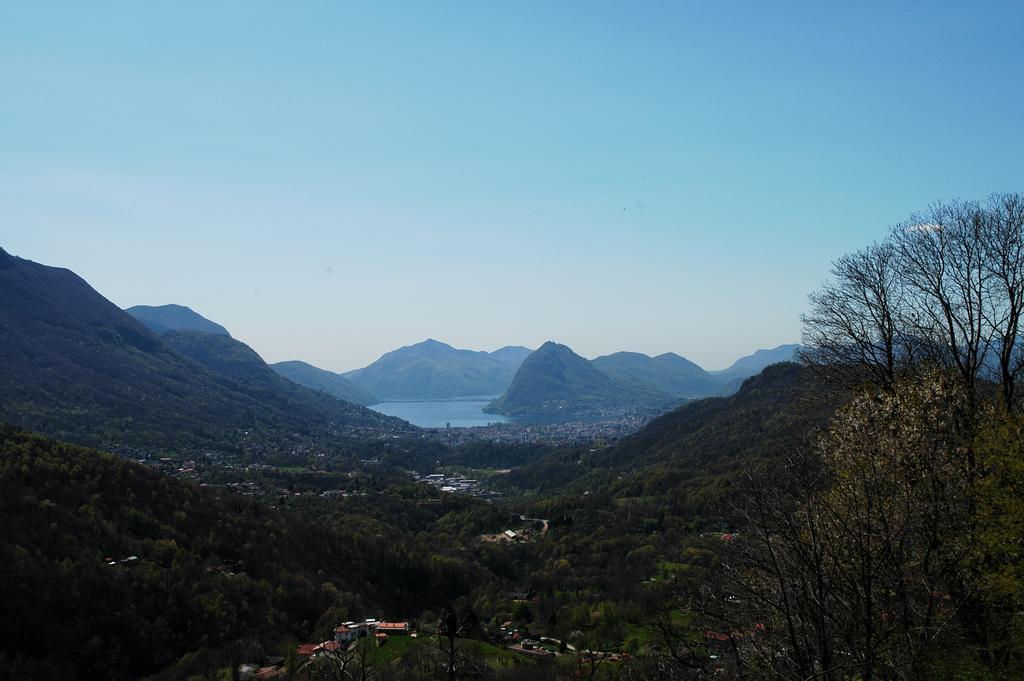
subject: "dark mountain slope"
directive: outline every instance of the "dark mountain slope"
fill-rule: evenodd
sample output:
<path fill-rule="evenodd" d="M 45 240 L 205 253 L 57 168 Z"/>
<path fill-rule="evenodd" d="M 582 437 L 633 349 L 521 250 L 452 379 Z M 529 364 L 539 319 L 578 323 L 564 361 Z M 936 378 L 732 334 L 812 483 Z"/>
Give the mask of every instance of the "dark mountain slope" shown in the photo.
<path fill-rule="evenodd" d="M 283 379 L 272 370 L 252 348 L 237 340 L 225 336 L 195 331 L 169 331 L 161 337 L 167 344 L 183 355 L 198 362 L 208 369 L 220 375 L 263 388 L 286 385 Z"/>
<path fill-rule="evenodd" d="M 439 399 L 469 396 L 496 395 L 504 391 L 511 382 L 522 360 L 522 350 L 507 348 L 491 353 L 459 349 L 432 339 L 419 343 L 389 352 L 367 367 L 342 374 L 345 378 L 363 390 L 384 399 Z"/>
<path fill-rule="evenodd" d="M 746 381 L 736 395 L 694 401 L 655 419 L 633 435 L 612 446 L 593 453 L 557 451 L 514 469 L 500 480 L 509 490 L 555 491 L 563 485 L 574 491 L 563 498 L 564 508 L 556 507 L 542 511 L 556 516 L 580 505 L 581 492 L 588 491 L 584 505 L 615 510 L 614 516 L 625 508 L 636 523 L 668 514 L 695 530 L 727 524 L 738 487 L 742 487 L 747 473 L 773 469 L 796 448 L 805 445 L 817 429 L 825 425 L 839 403 L 835 393 L 818 384 L 810 370 L 792 363 L 776 364 Z"/>
<path fill-rule="evenodd" d="M 647 385 L 670 395 L 689 398 L 707 396 L 715 393 L 720 385 L 718 381 L 696 364 L 674 353 L 666 353 L 655 357 L 633 352 L 619 352 L 595 358 L 592 362 L 594 366 L 623 384 L 637 383 Z"/>
<path fill-rule="evenodd" d="M 512 416 L 527 416 L 551 418 L 591 417 L 609 413 L 648 408 L 658 405 L 669 405 L 672 401 L 671 397 L 645 384 L 622 384 L 598 369 L 589 361 L 573 352 L 569 347 L 549 341 L 528 357 L 523 363 L 507 391 L 484 410 Z"/>
<path fill-rule="evenodd" d="M 199 363 L 217 375 L 236 381 L 240 384 L 240 389 L 263 402 L 299 413 L 321 414 L 325 421 L 340 418 L 369 418 L 385 422 L 376 413 L 299 384 L 279 374 L 246 344 L 226 336 L 192 331 L 172 331 L 163 335 L 163 340 L 181 354 Z"/>
<path fill-rule="evenodd" d="M 642 429 L 601 454 L 601 461 L 629 468 L 664 462 L 686 469 L 731 469 L 735 463 L 741 467 L 769 454 L 780 454 L 802 442 L 808 433 L 824 423 L 835 407 L 819 392 L 809 370 L 793 362 L 770 366 L 757 376 L 747 379 L 735 395 L 694 401 L 655 419 Z"/>
<path fill-rule="evenodd" d="M 177 352 L 147 328 L 100 295 L 73 272 L 13 257 L 0 249 L 0 420 L 22 425 L 70 441 L 114 447 L 230 446 L 237 441 L 237 431 L 254 429 L 278 438 L 299 433 L 390 427 L 399 422 L 337 400 L 311 409 L 290 399 L 278 400 L 239 381 L 219 376 Z"/>
<path fill-rule="evenodd" d="M 322 369 L 302 361 L 294 360 L 270 364 L 271 368 L 282 376 L 294 382 L 307 387 L 350 402 L 364 406 L 374 404 L 380 401 L 377 397 L 359 388 L 339 374 Z"/>
<path fill-rule="evenodd" d="M 222 326 L 200 315 L 188 307 L 172 304 L 160 306 L 139 305 L 124 309 L 128 314 L 137 319 L 153 331 L 159 334 L 174 330 L 199 331 L 229 336 L 229 332 Z"/>

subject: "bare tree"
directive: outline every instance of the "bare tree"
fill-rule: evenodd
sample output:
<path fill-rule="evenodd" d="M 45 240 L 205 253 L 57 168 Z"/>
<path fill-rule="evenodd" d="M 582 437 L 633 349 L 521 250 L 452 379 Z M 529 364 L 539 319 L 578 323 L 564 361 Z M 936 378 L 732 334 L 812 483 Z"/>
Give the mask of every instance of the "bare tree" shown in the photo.
<path fill-rule="evenodd" d="M 726 581 L 719 596 L 720 613 L 716 619 L 731 631 L 752 631 L 760 624 L 765 628 L 756 638 L 750 637 L 743 654 L 758 676 L 770 678 L 806 678 L 837 679 L 841 670 L 836 666 L 834 650 L 839 622 L 848 617 L 837 597 L 833 576 L 835 571 L 834 556 L 827 548 L 827 534 L 820 526 L 818 516 L 811 511 L 827 483 L 816 450 L 799 449 L 768 478 L 748 477 L 742 511 L 745 521 L 740 539 L 731 546 L 723 565 Z"/>
<path fill-rule="evenodd" d="M 985 214 L 984 258 L 990 288 L 989 303 L 986 313 L 986 322 L 993 331 L 993 351 L 998 361 L 995 379 L 1001 386 L 1004 405 L 1009 411 L 1015 407 L 1016 385 L 1024 368 L 1024 357 L 1019 340 L 1021 329 L 1021 319 L 1024 314 L 1024 197 L 1018 194 L 1001 194 L 990 197 Z"/>
<path fill-rule="evenodd" d="M 892 231 L 892 241 L 899 253 L 902 279 L 910 294 L 906 299 L 910 308 L 909 333 L 926 340 L 934 361 L 940 365 L 954 367 L 959 373 L 971 402 L 977 397 L 978 382 L 992 341 L 986 308 L 991 304 L 989 282 L 991 274 L 986 262 L 986 215 L 978 204 L 971 202 L 937 203 L 927 210 L 912 217 L 909 223 L 895 227 Z"/>
<path fill-rule="evenodd" d="M 656 668 L 664 672 L 671 669 L 674 676 L 681 678 L 685 675 L 696 675 L 703 672 L 707 664 L 706 656 L 699 651 L 704 642 L 694 638 L 692 627 L 683 626 L 675 620 L 671 609 L 664 609 L 651 621 L 651 627 L 656 633 L 656 639 L 659 645 L 659 654 L 651 657 L 658 658 Z M 706 606 L 697 603 L 697 598 L 685 598 L 683 603 L 669 603 L 686 607 L 687 611 L 701 617 L 706 617 Z M 698 588 L 698 593 L 707 596 L 707 589 Z"/>
<path fill-rule="evenodd" d="M 884 387 L 892 386 L 899 375 L 901 365 L 912 364 L 914 356 L 913 336 L 905 334 L 905 295 L 896 251 L 890 242 L 883 242 L 844 256 L 833 263 L 832 270 L 833 279 L 820 290 L 810 295 L 810 312 L 802 316 L 804 327 L 803 342 L 805 346 L 804 359 L 813 366 L 829 373 L 831 379 L 848 378 L 860 381 L 866 377 Z"/>
<path fill-rule="evenodd" d="M 437 650 L 440 656 L 440 667 L 443 677 L 451 681 L 458 679 L 483 679 L 488 671 L 486 664 L 468 651 L 460 643 L 459 639 L 465 636 L 475 624 L 475 618 L 460 618 L 452 606 L 446 606 L 441 613 L 437 627 L 438 645 Z"/>
<path fill-rule="evenodd" d="M 833 263 L 831 280 L 810 296 L 810 310 L 803 317 L 804 361 L 826 375 L 830 382 L 840 385 L 867 381 L 888 389 L 900 378 L 926 363 L 957 370 L 971 403 L 977 406 L 990 381 L 1000 387 L 1005 407 L 1016 409 L 1016 385 L 1024 373 L 1024 346 L 1019 339 L 1024 313 L 1024 198 L 1019 194 L 993 195 L 986 203 L 962 202 L 938 203 L 893 228 L 885 241 L 844 256 Z"/>

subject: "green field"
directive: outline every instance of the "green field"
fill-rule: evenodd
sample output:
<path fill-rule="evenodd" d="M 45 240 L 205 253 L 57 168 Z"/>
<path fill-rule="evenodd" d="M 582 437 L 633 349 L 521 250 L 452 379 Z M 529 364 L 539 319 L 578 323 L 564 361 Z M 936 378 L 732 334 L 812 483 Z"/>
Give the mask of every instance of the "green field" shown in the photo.
<path fill-rule="evenodd" d="M 494 669 L 504 668 L 520 664 L 534 664 L 535 660 L 516 653 L 506 648 L 485 642 L 472 639 L 457 639 L 457 646 L 471 653 L 473 657 L 486 660 L 487 664 Z M 380 662 L 387 663 L 400 660 L 415 650 L 423 648 L 435 648 L 439 645 L 437 637 L 432 635 L 421 635 L 417 637 L 403 636 L 390 636 L 385 643 L 377 649 L 375 659 Z"/>

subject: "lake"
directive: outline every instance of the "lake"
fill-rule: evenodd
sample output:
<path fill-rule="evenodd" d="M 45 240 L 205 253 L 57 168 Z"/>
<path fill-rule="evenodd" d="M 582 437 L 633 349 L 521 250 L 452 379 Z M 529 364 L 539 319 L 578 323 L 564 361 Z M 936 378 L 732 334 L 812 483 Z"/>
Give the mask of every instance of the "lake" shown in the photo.
<path fill-rule="evenodd" d="M 369 406 L 369 408 L 384 414 L 400 418 L 420 427 L 433 428 L 442 428 L 446 426 L 461 427 L 483 426 L 493 423 L 505 423 L 513 420 L 500 415 L 483 413 L 482 409 L 496 397 L 467 397 L 443 400 L 405 401 L 388 401 Z"/>

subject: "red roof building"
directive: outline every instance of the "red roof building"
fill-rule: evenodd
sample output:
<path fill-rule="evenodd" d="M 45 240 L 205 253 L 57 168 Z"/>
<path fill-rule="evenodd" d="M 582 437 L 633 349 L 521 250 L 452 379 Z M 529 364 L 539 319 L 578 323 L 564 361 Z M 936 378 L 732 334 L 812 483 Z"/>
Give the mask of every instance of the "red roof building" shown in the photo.
<path fill-rule="evenodd" d="M 342 648 L 342 645 L 336 641 L 332 640 L 321 643 L 314 647 L 314 652 L 317 653 L 324 652 L 331 653 L 336 652 Z"/>

